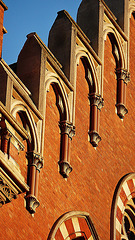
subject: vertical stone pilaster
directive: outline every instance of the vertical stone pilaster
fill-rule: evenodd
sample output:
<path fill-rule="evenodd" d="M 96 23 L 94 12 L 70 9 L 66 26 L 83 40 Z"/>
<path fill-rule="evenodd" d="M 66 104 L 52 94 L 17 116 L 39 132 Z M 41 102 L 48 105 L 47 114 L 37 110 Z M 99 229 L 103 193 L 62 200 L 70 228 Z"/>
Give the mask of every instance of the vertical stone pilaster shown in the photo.
<path fill-rule="evenodd" d="M 67 178 L 72 170 L 72 168 L 70 164 L 70 148 L 72 137 L 74 136 L 75 132 L 75 130 L 72 124 L 72 123 L 69 122 L 65 120 L 60 122 L 59 125 L 61 132 L 61 140 L 60 161 L 58 162 L 60 169 L 60 174 L 65 178 Z"/>
<path fill-rule="evenodd" d="M 36 209 L 40 204 L 37 198 L 38 194 L 38 186 L 39 176 L 40 168 L 42 168 L 43 164 L 43 160 L 39 153 L 35 153 L 33 150 L 32 152 L 28 152 L 27 155 L 29 171 L 29 185 L 30 189 L 25 198 L 26 200 L 26 208 L 31 214 L 35 213 Z"/>
<path fill-rule="evenodd" d="M 101 138 L 99 134 L 99 125 L 100 111 L 103 106 L 103 98 L 100 97 L 102 96 L 94 93 L 93 94 L 89 94 L 88 96 L 90 103 L 90 125 L 88 133 L 89 134 L 90 142 L 91 143 L 93 147 L 97 147 L 99 142 L 101 141 Z"/>
<path fill-rule="evenodd" d="M 117 104 L 116 102 L 117 113 L 120 118 L 123 119 L 126 113 L 127 115 L 128 111 L 126 107 L 126 88 L 127 84 L 130 80 L 130 75 L 126 69 L 119 68 L 121 69 L 116 69 L 117 83 Z"/>

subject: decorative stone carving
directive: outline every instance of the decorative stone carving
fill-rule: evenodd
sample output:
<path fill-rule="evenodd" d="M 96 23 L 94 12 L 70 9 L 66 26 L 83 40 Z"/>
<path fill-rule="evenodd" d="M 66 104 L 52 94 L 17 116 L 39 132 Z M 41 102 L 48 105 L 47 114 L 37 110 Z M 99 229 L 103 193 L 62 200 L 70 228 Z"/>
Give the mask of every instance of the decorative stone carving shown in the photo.
<path fill-rule="evenodd" d="M 18 192 L 12 189 L 12 187 L 6 182 L 7 181 L 3 179 L 1 175 L 0 176 L 0 207 L 2 207 L 2 205 L 11 201 L 13 197 L 14 199 L 18 197 L 17 196 Z"/>
<path fill-rule="evenodd" d="M 65 120 L 66 121 L 63 121 L 59 122 L 59 126 L 61 131 L 61 135 L 63 134 L 67 134 L 72 140 L 72 138 L 75 134 L 75 128 L 72 123 Z"/>
<path fill-rule="evenodd" d="M 126 86 L 129 81 L 130 83 L 130 73 L 125 69 L 119 68 L 121 69 L 116 69 L 117 83 L 117 101 L 116 105 L 117 111 L 117 115 L 122 119 L 124 118 L 125 114 L 129 113 L 128 112 L 127 108 L 126 107 Z"/>
<path fill-rule="evenodd" d="M 117 109 L 117 114 L 120 118 L 121 119 L 125 118 L 124 117 L 128 112 L 128 111 L 125 105 L 121 103 L 119 103 L 115 105 Z"/>
<path fill-rule="evenodd" d="M 28 185 L 24 182 L 24 179 L 20 172 L 17 169 L 13 168 L 12 164 L 11 163 L 5 154 L 1 151 L 0 152 L 0 190 L 0 205 L 2 208 L 2 205 L 7 203 L 10 202 L 12 201 L 10 200 L 17 198 L 17 195 L 23 192 L 25 192 L 29 190 L 29 189 Z"/>
<path fill-rule="evenodd" d="M 38 182 L 40 169 L 43 167 L 43 159 L 40 154 L 33 151 L 29 152 L 28 151 L 27 155 L 29 171 L 29 183 L 30 189 L 25 198 L 26 200 L 26 208 L 31 214 L 35 213 L 36 209 L 40 204 L 37 198 L 38 192 Z"/>
<path fill-rule="evenodd" d="M 90 106 L 96 106 L 100 111 L 101 109 L 104 105 L 104 100 L 101 96 L 101 95 L 94 93 L 91 94 L 90 95 L 89 93 L 88 98 L 90 102 Z"/>
<path fill-rule="evenodd" d="M 71 166 L 68 162 L 64 161 L 60 161 L 58 162 L 60 169 L 60 174 L 64 177 L 62 178 L 66 178 L 69 177 L 69 173 L 72 171 L 72 167 Z"/>
<path fill-rule="evenodd" d="M 90 139 L 90 143 L 91 143 L 93 147 L 97 147 L 99 142 L 101 141 L 101 138 L 99 134 L 97 133 L 99 132 L 94 131 L 90 131 L 88 132 Z"/>
<path fill-rule="evenodd" d="M 0 167 L 0 207 L 4 206 L 3 205 L 12 201 L 12 199 L 16 199 L 18 194 L 22 192 L 22 190 L 23 192 L 25 187 L 28 191 L 28 187 L 24 182 L 24 184 L 20 182 L 21 186 L 22 185 L 21 189 L 15 182 L 15 181 L 12 180 L 10 176 L 6 174 L 6 172 L 1 168 L 3 167 Z M 1 157 L 1 166 L 3 165 L 3 162 Z M 15 180 L 15 175 L 14 178 Z M 18 179 L 19 181 L 19 178 Z"/>
<path fill-rule="evenodd" d="M 134 221 L 135 217 L 135 199 L 130 199 L 127 203 L 125 208 L 123 220 L 122 233 L 122 238 L 120 239 L 125 240 L 129 239 L 130 240 L 135 239 L 135 225 Z"/>
<path fill-rule="evenodd" d="M 38 200 L 35 196 L 30 194 L 31 195 L 29 195 L 25 197 L 26 201 L 26 209 L 32 214 L 34 214 L 36 210 L 36 209 L 40 204 Z"/>
<path fill-rule="evenodd" d="M 99 94 L 93 93 L 94 94 L 90 94 L 89 93 L 88 98 L 90 102 L 90 128 L 88 132 L 89 137 L 90 141 L 90 143 L 91 143 L 93 147 L 97 147 L 99 142 L 101 141 L 101 138 L 99 134 L 99 117 L 100 111 L 104 104 L 103 98 Z"/>
<path fill-rule="evenodd" d="M 130 83 L 130 74 L 126 69 L 118 68 L 120 69 L 116 69 L 115 74 L 116 72 L 117 80 L 123 80 L 123 81 L 126 85 L 129 81 Z"/>
<path fill-rule="evenodd" d="M 38 165 L 38 168 L 41 163 L 41 169 L 43 166 L 43 159 L 39 153 L 32 151 L 28 152 L 27 152 L 26 156 L 29 162 L 30 167 L 31 166 L 35 166 L 37 168 Z"/>
<path fill-rule="evenodd" d="M 58 162 L 60 169 L 60 174 L 64 177 L 62 178 L 67 178 L 72 170 L 72 168 L 70 164 L 70 143 L 72 139 L 72 138 L 75 134 L 75 129 L 73 125 L 69 122 L 65 120 L 60 122 L 59 125 L 61 132 L 61 144 L 60 161 Z"/>

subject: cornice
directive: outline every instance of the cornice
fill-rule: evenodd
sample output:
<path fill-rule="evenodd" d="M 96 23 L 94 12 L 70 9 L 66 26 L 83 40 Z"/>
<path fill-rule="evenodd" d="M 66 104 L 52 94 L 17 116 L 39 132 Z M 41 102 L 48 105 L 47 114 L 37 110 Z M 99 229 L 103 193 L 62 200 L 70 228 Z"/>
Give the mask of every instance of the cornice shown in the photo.
<path fill-rule="evenodd" d="M 107 5 L 104 1 L 105 0 L 100 0 L 98 1 L 103 3 L 101 4 L 103 4 L 105 8 L 114 20 L 117 21 L 117 20 L 116 16 L 115 16 Z"/>
<path fill-rule="evenodd" d="M 3 26 L 3 34 L 6 34 L 7 32 L 6 28 Z"/>
<path fill-rule="evenodd" d="M 29 95 L 31 94 L 29 90 L 27 88 L 17 76 L 14 72 L 2 58 L 0 60 L 0 64 L 1 64 L 7 73 L 7 71 L 15 78 L 13 79 L 15 83 L 15 81 L 17 81 L 23 89 L 24 92 Z"/>
<path fill-rule="evenodd" d="M 28 139 L 29 136 L 28 135 L 27 131 L 19 124 L 18 123 L 14 117 L 8 112 L 6 108 L 0 100 L 0 113 L 2 113 L 6 119 L 12 126 L 23 138 Z"/>
<path fill-rule="evenodd" d="M 42 120 L 43 118 L 42 114 L 39 112 L 35 105 L 32 101 L 30 97 L 31 93 L 18 77 L 14 72 L 1 57 L 0 61 L 0 65 L 2 65 L 2 66 L 6 72 L 11 78 L 13 82 L 14 87 L 16 90 L 22 97 L 29 106 L 31 108 L 38 118 Z"/>
<path fill-rule="evenodd" d="M 9 9 L 8 8 L 2 0 L 0 0 L 0 5 L 2 5 L 2 7 L 3 7 L 5 11 Z"/>

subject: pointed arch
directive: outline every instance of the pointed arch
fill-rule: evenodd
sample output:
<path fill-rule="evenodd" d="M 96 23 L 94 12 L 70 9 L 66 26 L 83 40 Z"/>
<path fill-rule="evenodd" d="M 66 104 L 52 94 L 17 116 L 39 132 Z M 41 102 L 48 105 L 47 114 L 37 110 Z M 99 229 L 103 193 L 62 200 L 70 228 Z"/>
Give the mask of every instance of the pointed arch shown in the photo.
<path fill-rule="evenodd" d="M 97 69 L 99 66 L 100 67 L 97 63 L 97 68 L 95 66 L 94 62 L 91 55 L 90 55 L 86 49 L 80 46 L 77 46 L 76 49 L 76 65 L 79 65 L 79 60 L 81 60 L 83 64 L 85 71 L 85 78 L 88 84 L 89 90 L 88 97 L 90 104 L 90 116 L 89 123 L 90 121 L 88 135 L 89 140 L 93 147 L 97 147 L 99 142 L 101 141 L 101 138 L 99 134 L 99 123 L 100 111 L 103 106 L 103 99 L 101 95 L 101 85 L 98 79 L 97 73 Z"/>
<path fill-rule="evenodd" d="M 70 111 L 68 97 L 64 86 L 62 82 L 59 78 L 57 74 L 52 73 L 48 71 L 47 71 L 46 75 L 45 86 L 45 96 L 49 90 L 49 87 L 51 84 L 55 93 L 56 99 L 56 104 L 58 108 L 60 115 L 60 120 L 64 120 L 71 121 L 70 116 Z M 45 102 L 46 100 L 46 95 L 45 97 Z"/>
<path fill-rule="evenodd" d="M 97 75 L 96 67 L 95 66 L 91 56 L 88 52 L 88 51 L 83 48 L 84 47 L 77 46 L 76 49 L 76 64 L 79 65 L 79 60 L 81 59 L 84 65 L 85 70 L 86 78 L 89 88 L 91 92 L 96 92 L 94 93 L 100 94 L 100 87 Z"/>
<path fill-rule="evenodd" d="M 23 124 L 24 124 L 23 119 L 24 117 L 30 129 L 30 134 L 32 139 L 31 139 L 33 143 L 33 146 L 29 147 L 31 148 L 31 151 L 40 152 L 39 140 L 37 130 L 35 123 L 35 122 L 31 113 L 25 104 L 21 101 L 14 99 L 12 102 L 11 110 L 11 114 L 16 118 L 16 116 L 17 112 L 20 116 L 22 120 Z M 29 143 L 28 144 L 29 146 Z"/>
<path fill-rule="evenodd" d="M 79 238 L 84 240 L 88 239 L 89 240 L 97 240 L 99 239 L 94 226 L 92 222 L 88 213 L 86 212 L 74 211 L 63 214 L 56 222 L 55 222 L 51 230 L 47 239 L 48 240 L 70 240 Z"/>
<path fill-rule="evenodd" d="M 131 18 L 131 16 L 135 11 L 135 2 L 129 1 L 129 18 Z"/>
<path fill-rule="evenodd" d="M 132 222 L 132 217 L 130 215 L 130 210 L 129 206 L 131 205 L 132 211 L 132 213 L 134 216 L 135 219 L 135 173 L 131 173 L 126 175 L 122 178 L 121 179 L 117 185 L 115 190 L 112 204 L 111 217 L 111 228 L 110 226 L 111 232 L 111 240 L 120 240 L 131 239 L 127 237 L 129 236 L 127 235 L 131 232 L 132 235 L 132 230 L 135 235 L 135 225 L 133 230 L 129 227 Z M 128 221 L 128 228 L 126 221 L 127 215 L 131 219 L 130 224 Z"/>
<path fill-rule="evenodd" d="M 111 42 L 112 46 L 112 53 L 115 59 L 116 63 L 116 68 L 121 68 L 125 69 L 126 67 L 126 63 L 125 59 L 123 46 L 120 38 L 115 29 L 111 24 L 107 23 L 105 23 L 104 26 L 103 35 L 103 39 L 106 40 L 107 34 Z"/>
<path fill-rule="evenodd" d="M 46 107 L 46 95 L 49 90 L 49 86 L 52 85 L 56 98 L 56 105 L 58 109 L 60 117 L 59 124 L 60 129 L 61 133 L 60 148 L 60 159 L 58 163 L 59 165 L 59 171 L 61 175 L 65 178 L 67 178 L 72 170 L 72 168 L 70 164 L 70 145 L 73 135 L 74 137 L 75 132 L 75 128 L 73 125 L 70 112 L 69 102 L 67 93 L 63 83 L 62 82 L 59 78 L 58 75 L 53 73 L 49 71 L 46 72 L 45 87 L 45 109 Z"/>
<path fill-rule="evenodd" d="M 26 141 L 27 141 L 27 147 L 26 158 L 28 159 L 27 182 L 29 186 L 29 191 L 27 192 L 25 197 L 26 201 L 26 208 L 31 214 L 35 213 L 35 210 L 40 204 L 37 198 L 38 194 L 38 186 L 39 174 L 40 170 L 43 166 L 43 157 L 41 156 L 40 149 L 39 139 L 38 137 L 37 128 L 33 117 L 27 106 L 21 101 L 14 99 L 13 99 L 11 107 L 11 113 L 15 118 L 18 113 L 21 119 L 21 120 L 24 127 L 28 133 L 29 137 Z"/>
<path fill-rule="evenodd" d="M 117 110 L 117 114 L 122 120 L 124 117 L 126 113 L 127 115 L 128 111 L 126 107 L 126 88 L 127 84 L 130 80 L 130 75 L 127 68 L 127 53 L 123 46 L 122 41 L 120 38 L 118 33 L 114 27 L 110 24 L 105 22 L 104 25 L 103 38 L 104 40 L 103 43 L 104 46 L 106 38 L 108 36 L 112 46 L 112 53 L 114 57 L 116 65 L 116 69 L 114 69 L 115 73 L 116 73 L 117 83 L 117 90 L 116 103 L 115 105 Z"/>

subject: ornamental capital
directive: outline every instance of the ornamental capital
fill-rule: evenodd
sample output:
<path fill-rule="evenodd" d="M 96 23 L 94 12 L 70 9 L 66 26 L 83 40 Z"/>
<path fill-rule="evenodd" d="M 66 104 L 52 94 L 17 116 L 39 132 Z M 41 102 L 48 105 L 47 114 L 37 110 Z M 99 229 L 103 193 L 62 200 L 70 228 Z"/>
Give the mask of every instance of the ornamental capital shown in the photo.
<path fill-rule="evenodd" d="M 118 115 L 122 120 L 128 112 L 128 111 L 125 105 L 121 103 L 117 103 L 119 104 L 116 104 L 117 112 Z"/>
<path fill-rule="evenodd" d="M 90 94 L 88 94 L 88 98 L 90 102 L 90 106 L 96 106 L 100 111 L 101 109 L 104 105 L 104 100 L 101 96 L 101 95 L 94 93 Z"/>
<path fill-rule="evenodd" d="M 130 74 L 127 69 L 119 68 L 118 69 L 117 68 L 115 72 L 116 74 L 118 82 L 119 80 L 123 80 L 123 81 L 126 85 L 129 81 L 130 83 Z"/>
<path fill-rule="evenodd" d="M 62 178 L 67 178 L 68 177 L 70 172 L 72 171 L 72 167 L 71 166 L 68 162 L 64 161 L 60 161 L 58 162 L 60 170 L 59 169 L 60 174 L 64 177 Z"/>
<path fill-rule="evenodd" d="M 43 158 L 40 153 L 35 152 L 33 151 L 29 151 L 31 152 L 27 152 L 26 155 L 27 158 L 29 162 L 30 166 L 32 166 L 32 165 L 38 168 L 36 169 L 39 170 L 43 167 Z"/>
<path fill-rule="evenodd" d="M 26 201 L 26 209 L 32 214 L 34 214 L 36 211 L 36 209 L 40 204 L 38 200 L 34 195 L 30 194 L 29 195 L 25 197 Z"/>
<path fill-rule="evenodd" d="M 101 138 L 99 134 L 97 133 L 99 132 L 93 131 L 89 131 L 88 134 L 89 134 L 90 142 L 91 143 L 93 147 L 97 147 L 99 142 L 101 141 Z"/>
<path fill-rule="evenodd" d="M 65 120 L 66 121 L 61 121 L 60 120 L 59 125 L 61 132 L 61 134 L 66 134 L 70 137 L 69 138 L 73 139 L 72 138 L 75 134 L 75 128 L 72 123 Z"/>

